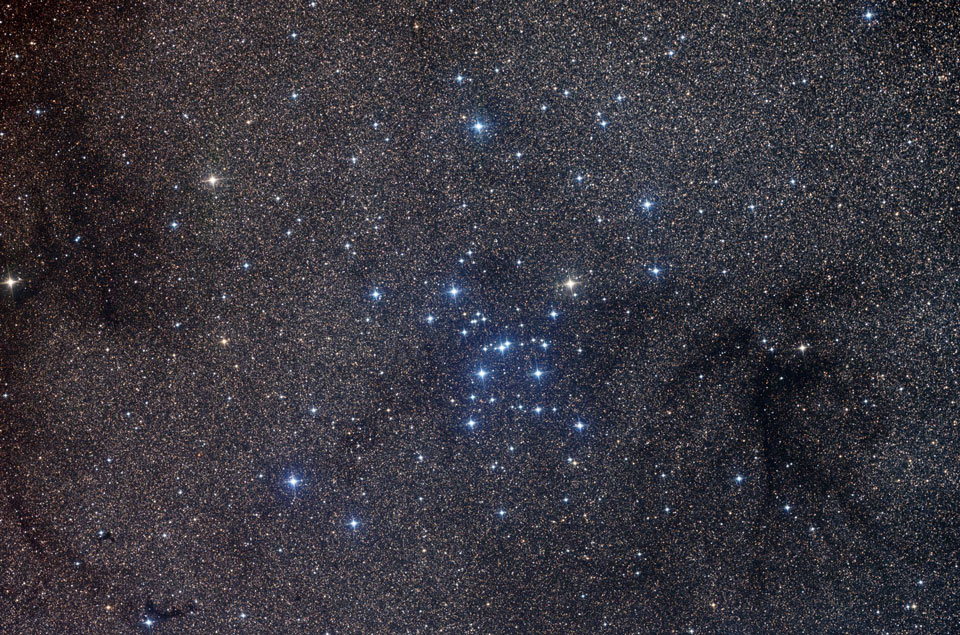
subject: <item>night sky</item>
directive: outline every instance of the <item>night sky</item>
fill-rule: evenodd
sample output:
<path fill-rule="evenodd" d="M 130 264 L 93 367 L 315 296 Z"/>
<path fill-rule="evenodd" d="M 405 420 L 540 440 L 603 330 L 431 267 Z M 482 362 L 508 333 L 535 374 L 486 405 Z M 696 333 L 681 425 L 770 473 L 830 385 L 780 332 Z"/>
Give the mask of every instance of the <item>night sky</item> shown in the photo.
<path fill-rule="evenodd" d="M 11 2 L 0 11 L 0 633 L 721 633 L 960 633 L 959 178 L 960 9 L 952 2 L 405 2 Z"/>

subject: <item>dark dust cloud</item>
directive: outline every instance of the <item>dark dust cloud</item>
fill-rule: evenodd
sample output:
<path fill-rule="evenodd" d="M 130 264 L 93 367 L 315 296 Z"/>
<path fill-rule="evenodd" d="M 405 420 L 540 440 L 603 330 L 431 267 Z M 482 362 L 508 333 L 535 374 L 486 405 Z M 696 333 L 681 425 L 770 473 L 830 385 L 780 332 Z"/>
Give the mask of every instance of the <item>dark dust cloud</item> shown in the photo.
<path fill-rule="evenodd" d="M 953 2 L 410 2 L 13 2 L 0 8 L 0 625 L 2 633 L 960 633 L 960 415 L 958 411 L 958 27 L 960 11 Z"/>

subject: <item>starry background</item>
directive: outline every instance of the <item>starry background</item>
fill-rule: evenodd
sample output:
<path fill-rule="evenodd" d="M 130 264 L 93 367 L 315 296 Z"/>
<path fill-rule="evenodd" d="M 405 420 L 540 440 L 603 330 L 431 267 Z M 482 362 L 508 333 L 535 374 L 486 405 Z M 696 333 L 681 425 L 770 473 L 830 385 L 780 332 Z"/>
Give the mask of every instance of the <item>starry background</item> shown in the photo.
<path fill-rule="evenodd" d="M 299 1 L 286 3 L 11 3 L 0 9 L 0 386 L 0 631 L 7 633 L 847 633 L 960 632 L 958 422 L 957 19 L 953 3 L 655 2 L 342 3 Z"/>

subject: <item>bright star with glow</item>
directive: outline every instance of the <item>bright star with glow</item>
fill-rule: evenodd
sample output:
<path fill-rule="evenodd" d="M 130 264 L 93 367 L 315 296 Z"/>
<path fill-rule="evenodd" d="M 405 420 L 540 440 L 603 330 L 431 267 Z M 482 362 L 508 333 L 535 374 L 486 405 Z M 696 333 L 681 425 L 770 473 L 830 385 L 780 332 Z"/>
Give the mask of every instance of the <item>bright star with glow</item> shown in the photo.
<path fill-rule="evenodd" d="M 360 522 L 355 519 L 351 519 L 349 523 L 350 527 L 355 530 L 358 526 Z"/>
<path fill-rule="evenodd" d="M 376 301 L 380 300 L 382 298 L 382 294 L 379 290 L 375 289 L 370 294 L 373 300 Z"/>
<path fill-rule="evenodd" d="M 467 427 L 468 427 L 472 429 L 477 425 L 475 420 L 471 418 L 466 423 Z"/>
<path fill-rule="evenodd" d="M 585 427 L 585 425 L 581 420 L 577 420 L 577 421 L 574 425 L 574 426 L 578 431 L 582 431 Z"/>
<path fill-rule="evenodd" d="M 448 294 L 452 297 L 455 298 L 459 295 L 460 291 L 455 285 L 448 290 Z"/>
<path fill-rule="evenodd" d="M 477 371 L 476 375 L 482 380 L 489 374 L 486 370 L 481 368 L 481 369 Z"/>
<path fill-rule="evenodd" d="M 579 282 L 571 278 L 569 278 L 563 283 L 565 287 L 573 293 L 574 289 Z"/>
<path fill-rule="evenodd" d="M 538 368 L 537 367 L 532 373 L 534 377 L 538 380 L 540 380 L 540 379 L 544 373 Z"/>
<path fill-rule="evenodd" d="M 473 130 L 478 133 L 482 133 L 485 129 L 486 127 L 484 123 L 478 120 L 472 126 Z"/>
<path fill-rule="evenodd" d="M 291 475 L 286 482 L 291 488 L 297 488 L 302 481 L 295 476 Z"/>

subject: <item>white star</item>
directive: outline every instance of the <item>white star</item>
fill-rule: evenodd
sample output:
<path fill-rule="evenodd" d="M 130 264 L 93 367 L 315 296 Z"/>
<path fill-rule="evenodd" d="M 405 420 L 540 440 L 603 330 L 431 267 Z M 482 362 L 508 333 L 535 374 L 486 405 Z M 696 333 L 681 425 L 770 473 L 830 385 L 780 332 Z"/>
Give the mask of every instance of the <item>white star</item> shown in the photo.
<path fill-rule="evenodd" d="M 286 482 L 290 487 L 295 488 L 300 484 L 301 480 L 295 477 L 296 476 L 291 475 L 287 480 Z"/>

